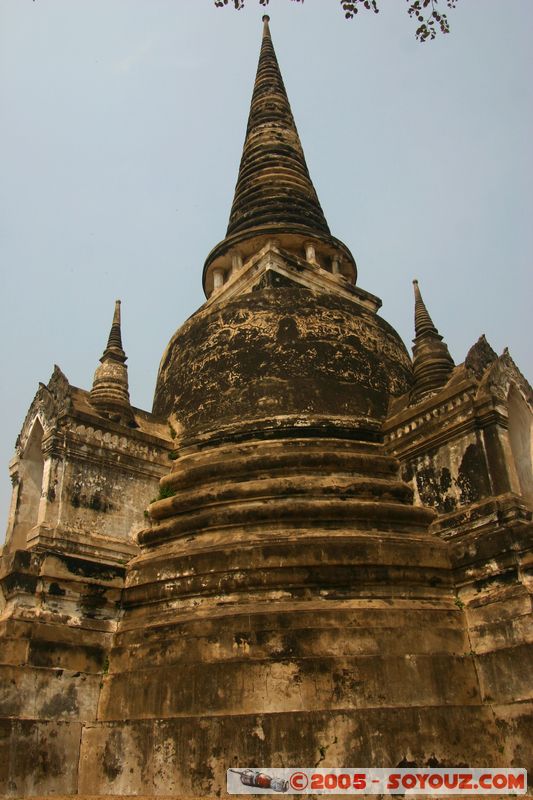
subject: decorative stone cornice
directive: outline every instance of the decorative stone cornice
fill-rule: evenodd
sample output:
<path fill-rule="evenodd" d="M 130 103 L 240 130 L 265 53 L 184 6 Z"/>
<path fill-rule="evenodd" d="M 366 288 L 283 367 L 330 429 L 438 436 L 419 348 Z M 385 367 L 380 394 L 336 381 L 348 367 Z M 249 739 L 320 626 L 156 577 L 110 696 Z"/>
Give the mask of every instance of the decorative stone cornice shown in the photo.
<path fill-rule="evenodd" d="M 475 384 L 462 382 L 453 393 L 446 392 L 445 396 L 435 395 L 419 409 L 411 406 L 405 411 L 388 420 L 384 426 L 384 443 L 389 451 L 414 454 L 419 448 L 426 449 L 430 440 L 432 446 L 453 438 L 466 429 L 474 429 L 477 425 L 472 413 L 475 391 Z"/>
<path fill-rule="evenodd" d="M 448 385 L 421 398 L 416 405 L 408 404 L 408 397 L 400 398 L 400 408 L 391 414 L 384 424 L 384 441 L 388 449 L 393 452 L 414 455 L 420 447 L 435 446 L 451 440 L 466 430 L 482 429 L 494 423 L 505 429 L 508 425 L 508 397 L 511 387 L 515 387 L 527 403 L 533 406 L 533 390 L 512 359 L 507 349 L 498 358 L 483 336 L 471 349 L 464 363 L 455 368 L 454 375 Z M 480 371 L 484 362 L 485 370 Z"/>
<path fill-rule="evenodd" d="M 274 273 L 279 277 L 268 284 L 271 286 L 285 285 L 284 281 L 312 290 L 339 296 L 375 312 L 381 307 L 381 300 L 374 295 L 356 286 L 344 275 L 322 268 L 316 263 L 309 262 L 282 247 L 279 241 L 270 239 L 257 252 L 242 263 L 242 257 L 238 266 L 220 286 L 214 290 L 205 304 L 206 307 L 218 303 L 223 302 L 261 287 L 269 272 Z"/>

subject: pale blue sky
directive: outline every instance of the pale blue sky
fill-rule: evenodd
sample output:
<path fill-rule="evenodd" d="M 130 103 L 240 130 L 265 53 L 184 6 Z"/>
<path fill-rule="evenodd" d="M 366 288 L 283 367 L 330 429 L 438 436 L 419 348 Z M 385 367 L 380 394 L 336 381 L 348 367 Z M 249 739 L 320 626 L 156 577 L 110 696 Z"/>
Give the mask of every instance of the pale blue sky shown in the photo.
<path fill-rule="evenodd" d="M 0 0 L 0 199 L 2 427 L 0 438 L 0 513 L 5 520 L 10 490 L 7 467 L 24 416 L 40 381 L 47 382 L 56 362 L 74 385 L 88 388 L 107 338 L 115 297 L 123 300 L 123 339 L 128 358 L 132 403 L 150 409 L 159 359 L 173 331 L 202 303 L 201 274 L 206 253 L 224 236 L 239 162 L 260 43 L 262 6 L 251 0 L 244 11 L 218 10 L 207 0 Z M 382 12 L 345 21 L 336 0 L 270 0 L 271 31 L 311 173 L 332 232 L 352 249 L 359 267 L 359 285 L 383 298 L 382 315 L 397 328 L 409 347 L 412 336 L 412 277 L 418 277 L 428 308 L 458 363 L 482 332 L 499 353 L 506 345 L 530 381 L 533 375 L 530 326 L 533 199 L 533 3 L 529 0 L 460 0 L 449 16 L 453 33 L 426 45 L 416 43 L 405 0 L 381 0 Z"/>

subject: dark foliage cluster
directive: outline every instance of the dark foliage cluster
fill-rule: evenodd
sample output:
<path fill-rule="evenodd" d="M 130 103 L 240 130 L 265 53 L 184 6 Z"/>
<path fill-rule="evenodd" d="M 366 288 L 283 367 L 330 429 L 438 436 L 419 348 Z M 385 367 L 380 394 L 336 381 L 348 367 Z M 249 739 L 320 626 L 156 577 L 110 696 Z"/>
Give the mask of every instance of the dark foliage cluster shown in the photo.
<path fill-rule="evenodd" d="M 455 8 L 457 0 L 407 0 L 408 4 L 408 15 L 417 22 L 416 38 L 421 42 L 432 40 L 436 37 L 437 33 L 449 33 L 450 28 L 446 14 L 440 10 L 444 4 L 451 9 Z M 347 19 L 353 19 L 361 9 L 379 13 L 378 0 L 337 0 L 340 4 L 342 10 Z M 233 5 L 235 9 L 239 10 L 243 8 L 246 0 L 214 0 L 215 7 L 223 7 L 229 5 Z M 259 0 L 260 5 L 265 6 L 269 5 L 269 0 Z M 304 2 L 304 0 L 293 0 L 293 2 Z"/>
<path fill-rule="evenodd" d="M 410 2 L 408 10 L 410 17 L 416 19 L 420 24 L 416 31 L 416 36 L 418 40 L 422 42 L 434 39 L 438 31 L 442 33 L 449 33 L 449 24 L 445 13 L 441 13 L 438 9 L 438 0 L 415 0 L 415 2 Z M 456 0 L 445 0 L 447 7 L 452 9 L 455 8 Z"/>
<path fill-rule="evenodd" d="M 358 12 L 360 8 L 368 10 L 372 10 L 376 13 L 378 13 L 377 0 L 341 0 L 341 7 L 347 19 L 352 19 Z"/>

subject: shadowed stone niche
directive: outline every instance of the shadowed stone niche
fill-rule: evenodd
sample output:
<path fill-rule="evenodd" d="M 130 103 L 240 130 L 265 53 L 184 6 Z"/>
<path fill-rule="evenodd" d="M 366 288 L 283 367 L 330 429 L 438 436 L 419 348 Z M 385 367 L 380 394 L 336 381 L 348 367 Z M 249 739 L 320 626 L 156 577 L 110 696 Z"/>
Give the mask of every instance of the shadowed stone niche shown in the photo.
<path fill-rule="evenodd" d="M 18 479 L 18 494 L 16 501 L 14 525 L 15 529 L 15 538 L 13 543 L 15 547 L 24 547 L 31 529 L 38 524 L 41 504 L 44 466 L 43 443 L 43 428 L 38 418 L 36 418 L 20 460 L 20 469 Z"/>
<path fill-rule="evenodd" d="M 530 409 L 523 396 L 515 386 L 511 386 L 508 397 L 509 438 L 521 494 L 533 505 L 533 460 L 532 456 L 533 440 L 533 421 Z"/>

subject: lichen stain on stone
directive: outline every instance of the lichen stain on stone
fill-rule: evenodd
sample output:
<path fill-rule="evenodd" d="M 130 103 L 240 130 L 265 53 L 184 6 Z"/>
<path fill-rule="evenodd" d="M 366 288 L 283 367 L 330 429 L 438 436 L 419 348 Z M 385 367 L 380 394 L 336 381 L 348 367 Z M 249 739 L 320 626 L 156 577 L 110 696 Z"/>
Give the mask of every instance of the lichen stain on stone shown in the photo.
<path fill-rule="evenodd" d="M 54 718 L 66 714 L 73 714 L 78 712 L 78 700 L 76 688 L 72 683 L 67 690 L 55 694 L 40 708 L 40 716 Z"/>
<path fill-rule="evenodd" d="M 350 698 L 353 703 L 353 698 L 358 695 L 363 685 L 362 681 L 357 674 L 356 669 L 350 669 L 344 668 L 340 670 L 332 672 L 333 694 L 334 701 L 338 703 Z"/>
<path fill-rule="evenodd" d="M 250 650 L 250 633 L 234 633 L 233 650 L 237 650 L 244 654 L 248 654 Z"/>
<path fill-rule="evenodd" d="M 79 601 L 80 609 L 84 615 L 91 619 L 95 618 L 97 616 L 98 610 L 103 608 L 107 605 L 106 591 L 106 587 L 95 585 L 89 585 L 86 593 L 82 594 Z"/>
<path fill-rule="evenodd" d="M 417 488 L 421 500 L 423 504 L 436 508 L 442 513 L 447 513 L 453 511 L 456 506 L 456 499 L 448 493 L 452 485 L 452 479 L 450 471 L 447 467 L 438 468 L 431 463 L 426 463 L 417 470 L 416 477 Z"/>
<path fill-rule="evenodd" d="M 483 455 L 479 451 L 477 444 L 470 444 L 467 448 L 462 458 L 457 477 L 456 483 L 460 490 L 460 503 L 465 504 L 475 502 L 484 496 L 490 494 L 490 488 Z"/>
<path fill-rule="evenodd" d="M 64 757 L 58 751 L 57 746 L 50 746 L 50 742 L 41 742 L 37 752 L 37 775 L 46 780 L 50 780 L 51 777 L 55 777 L 63 775 L 65 771 Z M 50 739 L 57 736 L 56 732 L 52 731 L 49 736 Z"/>
<path fill-rule="evenodd" d="M 103 486 L 91 488 L 90 476 L 86 476 L 85 480 L 75 482 L 71 488 L 70 495 L 70 502 L 73 508 L 80 508 L 105 513 L 113 510 L 113 504 L 107 495 L 113 487 L 107 487 L 107 492 Z"/>
<path fill-rule="evenodd" d="M 115 781 L 123 771 L 125 762 L 122 734 L 120 730 L 115 728 L 111 732 L 106 741 L 104 750 L 102 763 L 104 771 L 110 781 Z"/>

